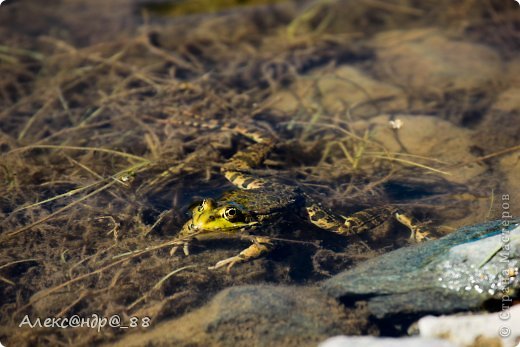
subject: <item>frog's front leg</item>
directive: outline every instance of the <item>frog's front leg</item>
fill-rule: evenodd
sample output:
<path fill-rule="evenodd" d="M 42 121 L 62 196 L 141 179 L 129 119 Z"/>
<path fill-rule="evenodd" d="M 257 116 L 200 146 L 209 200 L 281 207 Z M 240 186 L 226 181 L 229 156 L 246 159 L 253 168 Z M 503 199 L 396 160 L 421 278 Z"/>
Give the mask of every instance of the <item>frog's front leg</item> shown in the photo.
<path fill-rule="evenodd" d="M 269 238 L 257 236 L 253 238 L 253 244 L 239 253 L 238 255 L 222 260 L 218 262 L 213 266 L 209 267 L 210 270 L 218 269 L 227 265 L 227 271 L 229 272 L 232 267 L 237 263 L 241 262 L 245 262 L 258 257 L 264 253 L 270 251 L 271 242 Z"/>

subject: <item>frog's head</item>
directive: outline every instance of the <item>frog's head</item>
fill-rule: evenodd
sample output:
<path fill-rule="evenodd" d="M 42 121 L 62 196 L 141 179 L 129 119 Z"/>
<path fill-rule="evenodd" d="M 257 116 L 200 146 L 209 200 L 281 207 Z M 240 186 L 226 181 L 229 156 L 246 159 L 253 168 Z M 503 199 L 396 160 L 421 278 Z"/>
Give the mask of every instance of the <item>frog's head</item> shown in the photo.
<path fill-rule="evenodd" d="M 180 235 L 185 236 L 193 234 L 213 232 L 221 232 L 232 231 L 257 224 L 257 222 L 252 220 L 250 214 L 238 205 L 232 203 L 218 204 L 212 199 L 204 199 L 200 204 L 196 204 L 191 210 L 192 214 L 192 218 L 185 223 L 181 230 Z"/>

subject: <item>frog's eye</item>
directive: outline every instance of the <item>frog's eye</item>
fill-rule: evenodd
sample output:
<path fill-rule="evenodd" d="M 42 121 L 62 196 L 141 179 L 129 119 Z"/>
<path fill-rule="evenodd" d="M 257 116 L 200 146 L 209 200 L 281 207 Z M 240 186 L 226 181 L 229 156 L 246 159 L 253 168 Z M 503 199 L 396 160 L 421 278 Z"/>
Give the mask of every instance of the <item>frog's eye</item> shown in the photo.
<path fill-rule="evenodd" d="M 226 220 L 230 220 L 234 219 L 237 215 L 237 209 L 233 207 L 228 207 L 230 208 L 226 208 L 223 214 L 223 216 Z"/>

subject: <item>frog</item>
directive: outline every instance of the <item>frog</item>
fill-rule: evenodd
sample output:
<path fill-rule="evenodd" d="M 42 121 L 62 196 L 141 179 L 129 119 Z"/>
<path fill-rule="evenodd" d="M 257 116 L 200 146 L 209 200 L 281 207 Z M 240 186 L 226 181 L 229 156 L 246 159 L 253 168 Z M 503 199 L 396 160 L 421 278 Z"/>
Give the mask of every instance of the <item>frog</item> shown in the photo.
<path fill-rule="evenodd" d="M 206 198 L 190 207 L 191 218 L 184 223 L 178 235 L 178 241 L 172 250 L 173 254 L 182 244 L 185 254 L 189 255 L 189 242 L 195 239 L 199 239 L 247 234 L 253 230 L 261 232 L 250 237 L 251 245 L 236 255 L 219 261 L 208 269 L 215 270 L 226 266 L 228 271 L 238 263 L 247 262 L 264 255 L 273 249 L 273 239 L 261 234 L 262 227 L 271 226 L 278 220 L 296 216 L 321 229 L 348 237 L 368 231 L 393 218 L 410 229 L 410 239 L 415 242 L 420 242 L 431 238 L 430 233 L 420 229 L 412 218 L 395 206 L 380 206 L 368 208 L 346 217 L 332 212 L 305 192 L 300 186 L 287 183 L 276 177 L 261 177 L 255 173 L 255 169 L 262 164 L 278 143 L 277 138 L 265 132 L 237 125 L 231 129 L 252 140 L 254 143 L 237 152 L 221 166 L 221 173 L 236 189 L 224 193 L 219 199 Z"/>

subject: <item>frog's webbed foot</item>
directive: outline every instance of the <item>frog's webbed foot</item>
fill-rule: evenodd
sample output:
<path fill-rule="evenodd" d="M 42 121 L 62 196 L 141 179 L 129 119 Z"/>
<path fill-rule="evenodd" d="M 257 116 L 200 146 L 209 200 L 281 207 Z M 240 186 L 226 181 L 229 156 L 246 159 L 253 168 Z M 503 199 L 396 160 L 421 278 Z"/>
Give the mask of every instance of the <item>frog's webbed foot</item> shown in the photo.
<path fill-rule="evenodd" d="M 405 214 L 398 210 L 395 214 L 395 218 L 402 224 L 409 228 L 411 232 L 410 239 L 413 242 L 422 242 L 434 239 L 436 238 L 431 235 L 431 233 L 425 230 L 421 230 L 419 226 L 415 225 L 417 224 L 412 221 L 412 218 Z"/>
<path fill-rule="evenodd" d="M 181 246 L 183 250 L 183 252 L 187 257 L 189 254 L 189 241 L 182 240 L 178 240 L 173 243 L 173 246 L 171 250 L 170 251 L 170 256 L 173 256 L 177 251 Z"/>
<path fill-rule="evenodd" d="M 253 244 L 239 253 L 238 255 L 222 260 L 218 262 L 213 266 L 212 266 L 207 269 L 213 270 L 218 269 L 222 267 L 227 266 L 228 273 L 234 265 L 241 262 L 245 262 L 258 257 L 262 254 L 267 252 L 270 250 L 269 247 L 271 244 L 269 238 L 263 237 L 253 237 Z"/>

